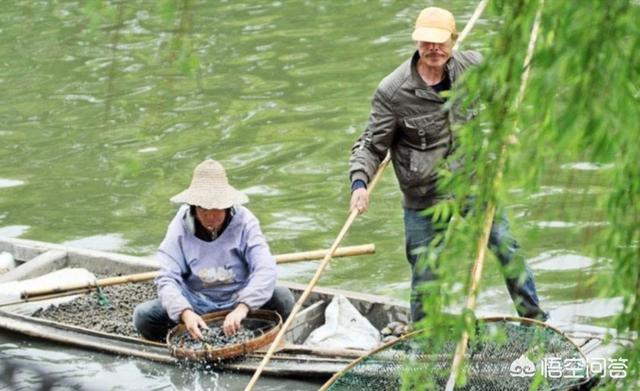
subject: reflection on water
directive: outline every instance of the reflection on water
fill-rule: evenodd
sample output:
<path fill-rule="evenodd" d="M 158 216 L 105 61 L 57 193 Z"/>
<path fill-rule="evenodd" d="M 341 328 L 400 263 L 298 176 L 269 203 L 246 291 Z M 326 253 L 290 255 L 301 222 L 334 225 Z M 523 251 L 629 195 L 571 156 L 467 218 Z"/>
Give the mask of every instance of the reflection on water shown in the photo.
<path fill-rule="evenodd" d="M 602 194 L 605 189 L 601 188 L 571 188 L 563 187 L 545 186 L 541 186 L 539 191 L 529 195 L 528 198 L 532 199 L 537 198 L 549 196 L 556 196 L 560 194 L 570 193 L 578 195 L 587 195 Z"/>
<path fill-rule="evenodd" d="M 315 261 L 308 261 L 306 262 L 299 262 L 282 265 L 278 265 L 278 278 L 284 280 L 294 280 L 298 276 L 302 274 L 313 274 L 319 265 L 319 262 Z M 329 268 L 331 267 L 329 264 Z"/>
<path fill-rule="evenodd" d="M 158 151 L 158 148 L 154 147 L 148 147 L 137 150 L 140 153 L 152 153 Z"/>
<path fill-rule="evenodd" d="M 563 169 L 585 171 L 608 170 L 613 168 L 613 164 L 602 164 L 587 162 L 577 162 L 573 163 L 569 163 L 559 166 Z"/>
<path fill-rule="evenodd" d="M 569 253 L 565 251 L 552 251 L 550 252 L 545 252 L 536 257 L 529 259 L 528 262 L 532 269 L 537 270 L 567 270 L 587 268 L 591 267 L 596 262 L 594 259 L 576 254 Z"/>
<path fill-rule="evenodd" d="M 116 252 L 120 251 L 125 246 L 127 242 L 121 234 L 107 234 L 103 235 L 96 235 L 88 237 L 66 241 L 61 244 L 71 247 L 84 248 L 103 251 Z"/>
<path fill-rule="evenodd" d="M 583 221 L 570 222 L 566 221 L 531 221 L 527 224 L 533 225 L 539 228 L 578 228 L 601 227 L 605 226 L 609 223 L 606 222 L 598 221 L 589 222 Z"/>
<path fill-rule="evenodd" d="M 248 188 L 240 190 L 244 193 L 249 196 L 255 195 L 266 196 L 278 196 L 282 194 L 278 189 L 272 188 L 265 186 L 255 185 L 257 186 L 252 186 Z"/>
<path fill-rule="evenodd" d="M 0 188 L 5 188 L 9 187 L 20 186 L 24 184 L 24 181 L 18 180 L 14 180 L 10 179 L 0 178 Z"/>
<path fill-rule="evenodd" d="M 51 344 L 32 340 L 24 341 L 22 336 L 0 334 L 0 355 L 3 365 L 11 364 L 20 368 L 33 368 L 38 370 L 17 371 L 16 382 L 26 389 L 34 389 L 43 382 L 43 373 L 57 383 L 58 389 L 103 390 L 122 390 L 137 389 L 160 390 L 242 390 L 249 380 L 249 375 L 216 372 L 209 366 L 203 365 L 195 366 L 191 364 L 165 365 L 142 360 L 110 356 L 66 347 L 51 350 Z M 260 386 L 270 390 L 314 390 L 319 387 L 318 383 L 298 381 L 287 381 L 285 386 L 277 379 L 265 377 L 260 382 Z"/>
<path fill-rule="evenodd" d="M 551 318 L 555 321 L 563 322 L 588 323 L 600 318 L 606 318 L 611 317 L 621 312 L 624 306 L 622 298 L 618 297 L 614 298 L 610 298 L 594 299 L 586 301 L 579 299 L 573 302 L 559 303 L 554 303 L 555 307 L 551 312 Z"/>
<path fill-rule="evenodd" d="M 9 225 L 11 226 L 6 226 L 0 227 L 0 236 L 8 237 L 12 238 L 14 237 L 18 237 L 22 236 L 25 232 L 27 232 L 30 227 L 25 225 Z"/>

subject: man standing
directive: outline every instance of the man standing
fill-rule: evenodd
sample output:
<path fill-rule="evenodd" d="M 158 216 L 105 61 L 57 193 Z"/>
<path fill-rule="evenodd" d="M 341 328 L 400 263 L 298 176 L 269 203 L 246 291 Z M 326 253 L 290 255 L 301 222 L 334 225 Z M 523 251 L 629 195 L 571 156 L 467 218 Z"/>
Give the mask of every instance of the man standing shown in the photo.
<path fill-rule="evenodd" d="M 450 125 L 469 119 L 458 101 L 445 107 L 447 93 L 466 69 L 480 62 L 480 54 L 472 51 L 454 52 L 453 47 L 457 37 L 454 17 L 449 11 L 435 7 L 428 7 L 419 14 L 412 37 L 418 47 L 414 55 L 381 81 L 373 97 L 372 108 L 366 129 L 353 146 L 350 162 L 350 176 L 352 192 L 351 207 L 362 213 L 367 210 L 369 201 L 367 185 L 389 150 L 403 197 L 406 253 L 412 272 L 411 312 L 414 322 L 424 317 L 420 287 L 426 282 L 435 280 L 437 276 L 430 267 L 419 261 L 436 235 L 447 229 L 441 225 L 436 225 L 426 210 L 447 196 L 437 193 L 438 168 L 453 151 L 455 138 Z M 499 216 L 494 220 L 489 243 L 490 247 L 506 270 L 505 281 L 520 316 L 541 319 L 547 319 L 546 313 L 540 308 L 532 273 L 518 252 L 519 246 L 510 233 L 506 217 Z"/>

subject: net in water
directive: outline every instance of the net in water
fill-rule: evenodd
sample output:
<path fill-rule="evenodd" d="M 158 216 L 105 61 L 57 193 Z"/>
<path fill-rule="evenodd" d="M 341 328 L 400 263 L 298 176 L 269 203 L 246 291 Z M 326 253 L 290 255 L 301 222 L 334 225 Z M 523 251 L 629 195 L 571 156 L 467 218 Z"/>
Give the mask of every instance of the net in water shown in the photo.
<path fill-rule="evenodd" d="M 588 381 L 585 356 L 576 345 L 559 331 L 542 323 L 516 318 L 497 318 L 478 321 L 475 328 L 475 334 L 470 340 L 465 360 L 464 374 L 465 384 L 455 390 L 561 390 L 575 387 Z M 451 365 L 456 347 L 457 340 L 436 341 L 425 331 L 416 331 L 357 360 L 326 383 L 323 389 L 334 390 L 355 390 L 444 389 L 451 371 Z M 452 331 L 451 336 L 459 335 Z"/>

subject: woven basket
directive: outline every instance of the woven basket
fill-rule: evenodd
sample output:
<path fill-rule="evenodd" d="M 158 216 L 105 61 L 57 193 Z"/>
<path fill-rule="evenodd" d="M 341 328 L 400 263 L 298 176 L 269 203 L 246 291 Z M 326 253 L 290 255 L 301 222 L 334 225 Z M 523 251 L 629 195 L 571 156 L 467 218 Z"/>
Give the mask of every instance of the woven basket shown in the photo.
<path fill-rule="evenodd" d="M 242 324 L 261 322 L 274 324 L 268 330 L 264 330 L 262 334 L 240 344 L 231 344 L 213 348 L 192 349 L 182 347 L 175 345 L 172 341 L 175 337 L 188 332 L 184 324 L 180 324 L 172 329 L 168 334 L 166 340 L 171 356 L 197 361 L 217 361 L 241 356 L 245 355 L 271 343 L 277 335 L 282 325 L 282 318 L 277 312 L 265 310 L 252 310 L 243 321 Z M 227 314 L 232 311 L 226 310 L 203 315 L 202 318 L 207 325 L 211 327 L 221 327 Z"/>

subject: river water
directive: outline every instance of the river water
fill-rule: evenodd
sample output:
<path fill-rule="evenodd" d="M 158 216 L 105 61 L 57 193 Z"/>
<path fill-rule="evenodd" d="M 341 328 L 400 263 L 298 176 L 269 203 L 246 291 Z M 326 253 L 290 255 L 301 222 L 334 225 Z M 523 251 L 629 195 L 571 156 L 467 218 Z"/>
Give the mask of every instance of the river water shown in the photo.
<path fill-rule="evenodd" d="M 188 185 L 193 167 L 207 156 L 223 162 L 234 185 L 247 193 L 275 254 L 329 247 L 345 220 L 350 192 L 347 176 L 349 149 L 366 122 L 371 96 L 378 82 L 412 53 L 411 24 L 424 3 L 405 1 L 284 1 L 262 2 L 230 1 L 15 1 L 4 3 L 0 22 L 0 235 L 38 240 L 138 255 L 153 254 L 176 208 L 167 200 Z M 587 245 L 605 222 L 594 206 L 608 168 L 584 162 L 549 162 L 541 189 L 532 194 L 512 185 L 508 207 L 514 231 L 535 274 L 544 306 L 556 320 L 603 324 L 621 308 L 619 299 L 598 297 L 592 276 L 609 272 L 607 261 L 595 258 Z M 33 363 L 83 389 L 242 389 L 249 377 L 176 368 L 62 347 L 0 332 L 0 356 L 21 363 Z M 376 243 L 377 254 L 334 261 L 319 284 L 408 299 L 409 270 L 405 261 L 399 190 L 390 169 L 372 198 L 371 211 L 357 220 L 343 244 Z M 480 313 L 514 313 L 494 260 L 489 261 L 478 306 Z M 280 278 L 307 283 L 318 265 L 316 261 L 280 267 Z M 484 50 L 494 22 L 485 17 L 480 21 L 463 47 Z M 315 389 L 318 384 L 265 379 L 261 390 Z M 473 0 L 448 2 L 462 27 L 477 4 Z M 26 373 L 20 383 L 27 390 L 37 378 Z"/>

